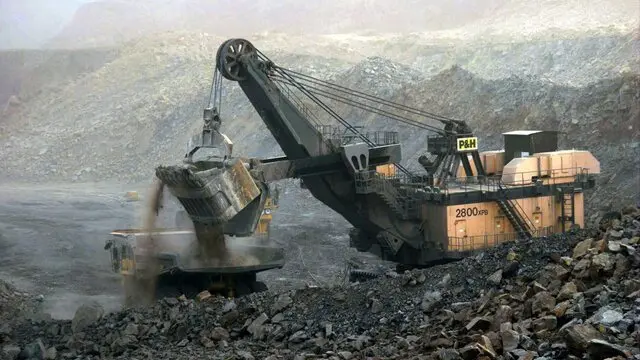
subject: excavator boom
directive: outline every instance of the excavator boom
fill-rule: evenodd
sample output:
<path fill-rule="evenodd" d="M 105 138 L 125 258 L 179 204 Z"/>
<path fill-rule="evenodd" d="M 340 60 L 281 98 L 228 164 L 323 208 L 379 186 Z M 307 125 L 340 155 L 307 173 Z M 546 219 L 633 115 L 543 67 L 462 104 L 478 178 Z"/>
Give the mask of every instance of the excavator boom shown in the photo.
<path fill-rule="evenodd" d="M 252 104 L 287 157 L 279 159 L 293 165 L 298 171 L 289 175 L 302 178 L 307 189 L 318 199 L 341 215 L 356 227 L 376 228 L 367 215 L 363 216 L 359 210 L 357 196 L 353 182 L 353 173 L 371 167 L 400 161 L 400 145 L 396 143 L 378 145 L 364 138 L 362 143 L 342 146 L 336 146 L 327 140 L 302 112 L 303 110 L 289 99 L 271 78 L 274 64 L 259 58 L 257 50 L 248 41 L 241 39 L 231 39 L 222 44 L 218 52 L 217 67 L 223 77 L 237 82 Z"/>

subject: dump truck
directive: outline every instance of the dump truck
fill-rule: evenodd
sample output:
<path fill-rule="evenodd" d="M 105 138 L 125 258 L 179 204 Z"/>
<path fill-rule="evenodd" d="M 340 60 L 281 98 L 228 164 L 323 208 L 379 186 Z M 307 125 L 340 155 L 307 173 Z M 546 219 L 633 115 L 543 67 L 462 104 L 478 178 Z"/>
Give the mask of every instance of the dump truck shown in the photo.
<path fill-rule="evenodd" d="M 266 285 L 257 279 L 257 274 L 263 271 L 280 268 L 284 265 L 284 251 L 269 241 L 270 224 L 279 199 L 279 189 L 253 178 L 249 171 L 248 159 L 232 157 L 232 141 L 219 131 L 220 119 L 208 107 L 205 111 L 205 124 L 202 131 L 191 138 L 182 164 L 158 167 L 156 174 L 162 186 L 161 197 L 166 196 L 165 189 L 178 200 L 182 208 L 175 212 L 175 226 L 166 228 L 139 229 L 121 229 L 112 231 L 104 247 L 110 252 L 113 271 L 122 276 L 127 303 L 138 303 L 143 299 L 183 295 L 192 297 L 206 289 L 211 293 L 234 297 L 267 290 Z M 198 151 L 205 152 L 205 156 L 198 156 Z"/>
<path fill-rule="evenodd" d="M 175 297 L 181 295 L 192 297 L 205 289 L 214 294 L 235 297 L 266 290 L 267 286 L 257 279 L 257 274 L 263 271 L 280 268 L 284 265 L 284 253 L 282 249 L 272 245 L 270 241 L 270 224 L 273 218 L 273 211 L 279 206 L 269 195 L 253 237 L 237 238 L 232 248 L 234 252 L 241 254 L 251 261 L 240 266 L 203 266 L 194 263 L 195 255 L 188 252 L 195 250 L 194 245 L 197 241 L 193 226 L 185 212 L 181 210 L 176 213 L 176 226 L 172 228 L 156 229 L 152 232 L 156 243 L 163 250 L 157 255 L 159 268 L 157 272 L 155 297 Z M 140 274 L 135 254 L 141 259 L 139 245 L 148 243 L 149 232 L 144 229 L 113 229 L 104 248 L 109 251 L 112 264 L 112 271 L 121 275 L 125 293 L 129 296 L 135 292 L 128 288 L 139 286 Z M 134 303 L 136 299 L 127 299 L 129 303 Z"/>

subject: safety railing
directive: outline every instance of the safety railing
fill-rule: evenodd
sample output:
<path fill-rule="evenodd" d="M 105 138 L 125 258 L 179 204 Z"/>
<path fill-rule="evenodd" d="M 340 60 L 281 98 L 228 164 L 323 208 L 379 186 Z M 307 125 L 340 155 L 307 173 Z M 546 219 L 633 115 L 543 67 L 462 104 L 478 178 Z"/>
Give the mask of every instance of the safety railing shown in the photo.
<path fill-rule="evenodd" d="M 471 177 L 453 177 L 447 178 L 441 186 L 442 190 L 447 194 L 454 192 L 478 191 L 493 192 L 499 192 L 501 187 L 512 191 L 519 188 L 523 188 L 523 194 L 525 186 L 534 186 L 539 181 L 546 185 L 567 185 L 577 181 L 582 181 L 588 179 L 591 175 L 588 168 L 580 167 L 552 169 L 544 172 L 554 172 L 560 176 L 540 176 L 541 172 L 537 171 L 533 171 L 513 173 L 506 174 L 512 180 L 505 182 L 502 180 L 505 174 L 486 177 L 482 178 L 473 176 Z"/>
<path fill-rule="evenodd" d="M 508 190 L 511 194 L 518 195 L 518 190 L 522 190 L 522 196 L 527 194 L 526 186 L 536 186 L 536 179 L 541 180 L 545 180 L 544 183 L 548 185 L 567 185 L 572 184 L 565 179 L 551 178 L 537 179 L 537 171 L 517 173 L 519 181 L 515 182 L 506 183 L 502 181 L 501 176 L 493 176 L 481 178 L 475 177 L 463 177 L 449 178 L 439 187 L 438 192 L 447 195 L 454 193 L 479 191 L 496 193 Z M 376 190 L 376 186 L 383 186 L 382 182 L 401 183 L 406 187 L 423 188 L 428 188 L 429 184 L 426 176 L 422 176 L 400 173 L 393 175 L 378 174 L 375 170 L 356 173 L 356 189 L 364 193 Z M 571 169 L 577 174 L 575 180 L 580 181 L 587 179 L 590 175 L 587 168 L 576 167 Z"/>
<path fill-rule="evenodd" d="M 359 133 L 357 134 L 342 126 L 328 125 L 316 125 L 316 127 L 324 139 L 328 139 L 338 143 L 341 145 L 347 145 L 364 137 L 372 143 L 378 146 L 395 144 L 399 143 L 398 136 L 398 132 L 394 131 L 362 131 L 363 127 L 360 126 L 354 127 Z"/>
<path fill-rule="evenodd" d="M 362 171 L 355 174 L 356 190 L 362 193 L 366 193 L 374 191 L 380 191 L 390 186 L 397 187 L 397 185 L 401 184 L 405 187 L 410 188 L 421 188 L 426 186 L 427 182 L 422 180 L 421 176 L 414 176 L 403 173 L 398 173 L 391 175 L 383 174 L 373 170 Z"/>
<path fill-rule="evenodd" d="M 482 251 L 488 248 L 508 242 L 519 240 L 525 240 L 517 233 L 500 233 L 496 234 L 491 234 L 462 237 L 448 237 L 448 252 L 471 252 Z M 538 238 L 552 235 L 554 232 L 553 226 L 549 226 L 533 230 L 531 234 L 533 238 Z"/>
<path fill-rule="evenodd" d="M 406 174 L 387 175 L 378 173 L 375 170 L 356 173 L 355 178 L 355 182 L 356 192 L 364 194 L 369 193 L 376 193 L 382 196 L 389 205 L 406 217 L 412 217 L 417 216 L 419 209 L 419 202 L 412 188 L 412 177 Z M 424 186 L 424 183 L 415 183 L 414 185 Z"/>

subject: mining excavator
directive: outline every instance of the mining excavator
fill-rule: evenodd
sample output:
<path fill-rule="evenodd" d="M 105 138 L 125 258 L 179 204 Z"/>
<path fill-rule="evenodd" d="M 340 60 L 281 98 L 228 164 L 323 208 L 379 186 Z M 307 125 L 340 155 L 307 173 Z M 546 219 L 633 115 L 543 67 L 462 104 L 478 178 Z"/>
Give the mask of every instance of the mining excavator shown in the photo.
<path fill-rule="evenodd" d="M 587 150 L 558 150 L 558 133 L 554 131 L 520 130 L 503 133 L 504 145 L 502 150 L 480 152 L 479 141 L 466 121 L 442 116 L 335 84 L 277 65 L 245 39 L 228 39 L 218 48 L 211 97 L 219 99 L 222 78 L 237 83 L 251 103 L 282 150 L 283 156 L 268 158 L 248 158 L 193 164 L 157 167 L 156 175 L 179 201 L 196 227 L 218 224 L 227 236 L 244 236 L 255 230 L 264 201 L 267 184 L 286 178 L 297 178 L 314 197 L 339 214 L 353 226 L 349 234 L 351 247 L 397 263 L 399 268 L 423 267 L 446 261 L 456 260 L 503 242 L 546 236 L 584 226 L 584 190 L 595 187 L 595 177 L 600 171 L 599 161 Z M 430 132 L 425 139 L 426 153 L 418 158 L 420 171 L 406 169 L 401 163 L 401 145 L 396 131 L 366 131 L 346 120 L 331 104 L 345 106 Z M 216 117 L 221 101 L 217 106 L 209 106 L 205 111 L 205 123 Z M 203 132 L 202 138 L 213 137 L 216 131 Z"/>
<path fill-rule="evenodd" d="M 229 39 L 220 46 L 216 59 L 217 69 L 225 79 L 237 82 L 283 151 L 285 156 L 252 161 L 252 171 L 261 181 L 268 182 L 288 177 L 299 178 L 312 195 L 351 223 L 350 242 L 356 249 L 373 253 L 384 259 L 411 267 L 427 266 L 437 262 L 458 259 L 476 251 L 507 241 L 551 235 L 584 226 L 584 190 L 595 187 L 595 177 L 600 171 L 599 161 L 587 150 L 558 150 L 558 133 L 554 131 L 520 130 L 503 133 L 504 150 L 479 152 L 479 141 L 466 121 L 445 117 L 335 84 L 277 65 L 245 39 Z M 396 131 L 365 131 L 351 124 L 330 106 L 329 101 L 367 111 L 388 119 L 429 131 L 433 134 L 425 139 L 427 153 L 418 159 L 424 172 L 410 171 L 401 164 L 401 148 Z M 324 119 L 312 111 L 312 106 L 322 111 Z M 324 125 L 321 120 L 329 120 L 339 125 Z"/>

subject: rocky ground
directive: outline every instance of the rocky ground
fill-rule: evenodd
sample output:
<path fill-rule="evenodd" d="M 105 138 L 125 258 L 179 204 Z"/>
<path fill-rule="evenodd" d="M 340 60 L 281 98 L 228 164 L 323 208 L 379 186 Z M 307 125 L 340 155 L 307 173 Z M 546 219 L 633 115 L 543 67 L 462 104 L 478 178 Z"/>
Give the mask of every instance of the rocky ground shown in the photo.
<path fill-rule="evenodd" d="M 28 295 L 20 285 L 0 284 L 0 359 L 192 358 L 231 359 L 296 359 L 314 358 L 353 359 L 572 359 L 639 358 L 640 329 L 639 270 L 640 210 L 626 207 L 618 219 L 599 228 L 547 239 L 505 245 L 459 262 L 404 274 L 391 273 L 362 284 L 344 284 L 346 263 L 356 250 L 347 248 L 347 223 L 289 180 L 283 184 L 284 196 L 273 223 L 273 241 L 287 250 L 286 267 L 259 275 L 272 290 L 233 301 L 203 295 L 200 300 L 164 299 L 151 308 L 111 312 L 119 305 L 117 277 L 111 273 L 101 242 L 109 230 L 135 224 L 134 205 L 121 203 L 123 191 L 144 189 L 122 184 L 149 183 L 153 167 L 181 160 L 187 139 L 201 128 L 202 107 L 208 94 L 215 52 L 225 37 L 190 30 L 132 39 L 106 48 L 0 52 L 0 182 L 0 254 L 2 278 L 32 282 Z M 467 120 L 480 137 L 482 150 L 502 147 L 500 132 L 523 128 L 561 131 L 561 147 L 588 149 L 600 160 L 603 172 L 596 190 L 587 192 L 588 223 L 597 225 L 603 213 L 626 204 L 640 204 L 640 76 L 637 4 L 631 0 L 565 1 L 549 0 L 537 3 L 510 0 L 484 18 L 461 27 L 425 33 L 302 35 L 267 33 L 247 37 L 278 65 L 435 113 Z M 232 137 L 236 154 L 264 157 L 278 155 L 280 150 L 236 83 L 224 83 L 221 129 Z M 403 147 L 404 165 L 416 169 L 416 159 L 424 150 L 428 133 L 334 103 L 336 112 L 353 124 L 379 130 L 398 130 Z M 92 189 L 96 181 L 118 184 L 118 190 Z M 118 32 L 131 17 L 116 17 Z M 79 23 L 98 30 L 92 16 Z M 382 263 L 359 254 L 372 267 Z M 72 316 L 79 302 L 87 303 Z M 72 36 L 73 46 L 84 44 Z"/>
<path fill-rule="evenodd" d="M 392 273 L 364 283 L 329 287 L 315 287 L 279 293 L 267 292 L 233 300 L 201 294 L 197 300 L 165 298 L 149 309 L 134 308 L 106 315 L 98 304 L 85 304 L 70 321 L 47 321 L 34 319 L 5 323 L 0 334 L 3 356 L 8 359 L 162 358 L 259 359 L 526 359 L 640 359 L 640 208 L 628 207 L 599 222 L 601 227 L 555 237 L 506 244 L 455 263 L 400 274 Z"/>
<path fill-rule="evenodd" d="M 14 319 L 17 315 L 22 316 L 37 313 L 40 309 L 41 296 L 32 296 L 18 289 L 14 285 L 0 280 L 0 323 L 4 324 Z M 6 327 L 2 330 L 6 332 Z"/>
<path fill-rule="evenodd" d="M 21 290 L 41 297 L 41 309 L 56 319 L 71 319 L 78 306 L 87 301 L 96 301 L 108 312 L 119 309 L 124 298 L 119 275 L 112 272 L 109 252 L 104 250 L 104 243 L 114 229 L 141 227 L 149 184 L 120 186 L 109 184 L 95 184 L 91 186 L 79 184 L 30 186 L 4 183 L 0 190 L 0 280 L 9 280 Z M 286 291 L 311 285 L 315 286 L 336 284 L 344 281 L 347 261 L 354 256 L 372 266 L 380 262 L 374 255 L 358 252 L 348 246 L 348 223 L 338 215 L 328 211 L 307 192 L 296 190 L 297 182 L 291 181 L 280 193 L 280 206 L 275 213 L 271 228 L 270 241 L 285 250 L 286 262 L 283 268 L 260 273 L 259 278 L 275 291 Z M 167 200 L 158 220 L 158 226 L 173 226 L 177 205 Z M 126 201 L 125 192 L 134 190 L 139 192 L 141 201 Z"/>

